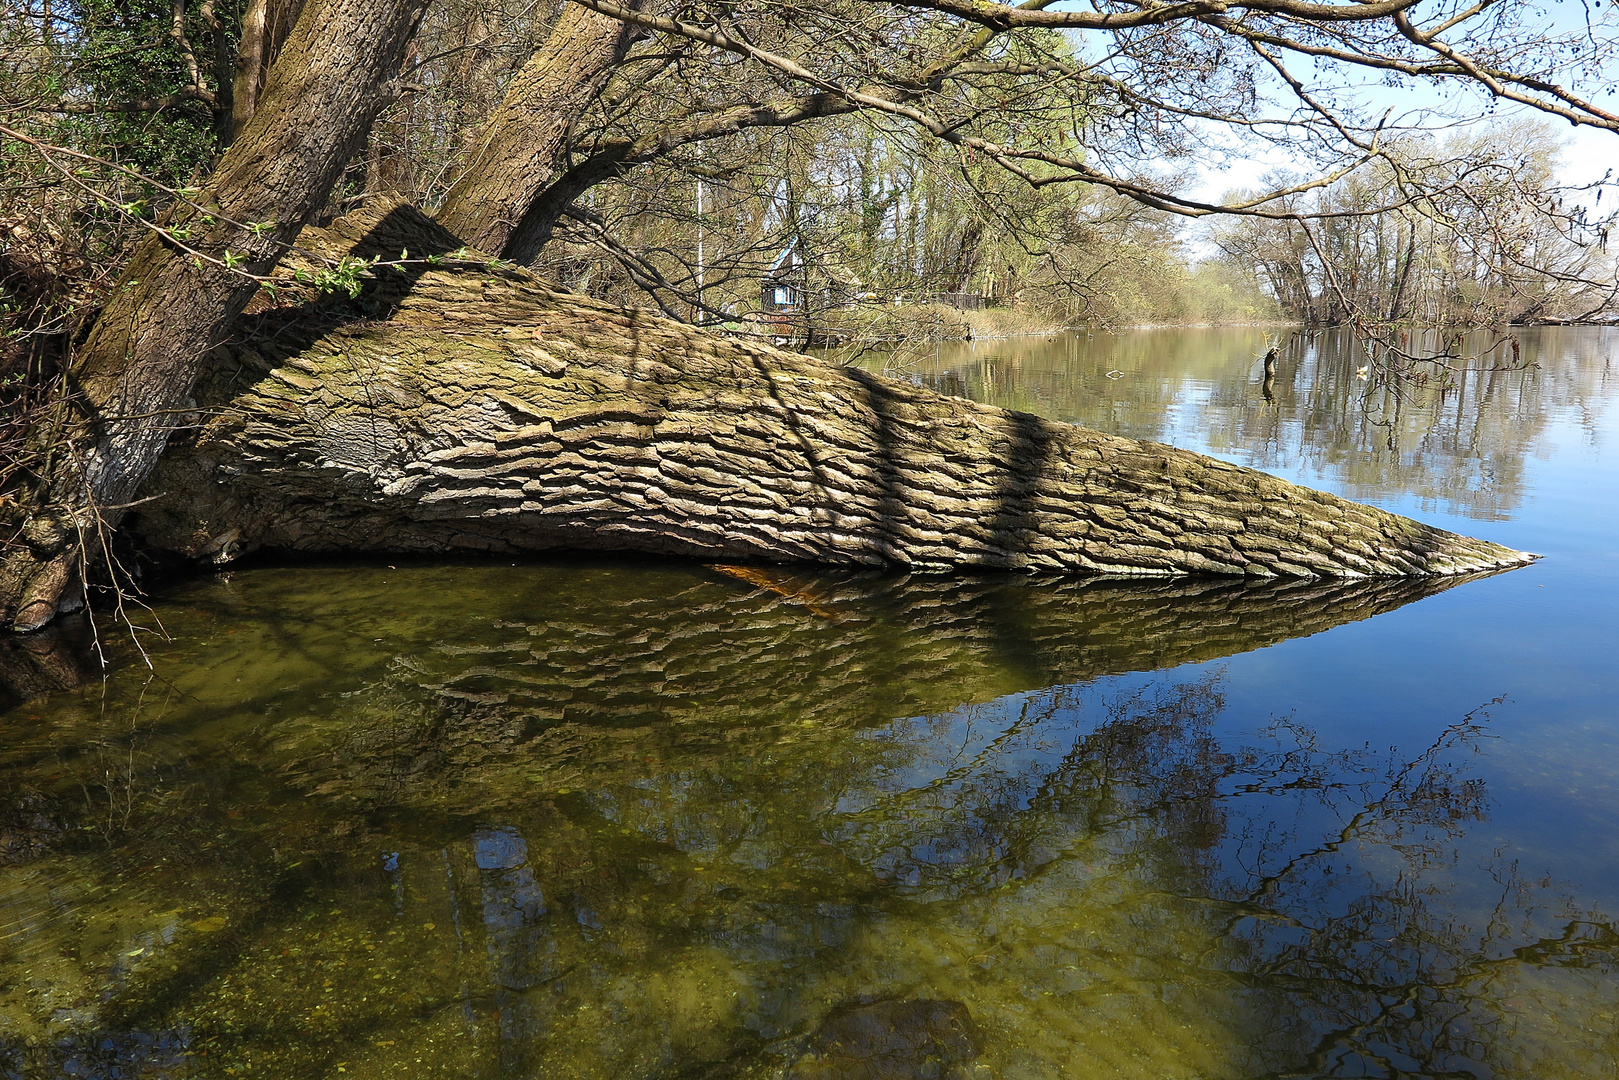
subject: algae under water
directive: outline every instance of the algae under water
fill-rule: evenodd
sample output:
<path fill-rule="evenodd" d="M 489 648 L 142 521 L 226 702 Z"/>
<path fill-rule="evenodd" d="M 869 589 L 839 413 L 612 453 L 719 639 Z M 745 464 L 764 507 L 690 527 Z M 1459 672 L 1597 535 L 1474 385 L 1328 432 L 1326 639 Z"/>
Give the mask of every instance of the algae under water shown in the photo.
<path fill-rule="evenodd" d="M 1153 332 L 953 350 L 899 374 L 989 400 L 1191 447 L 1548 556 L 1531 568 L 1474 580 L 1152 583 L 989 576 L 912 577 L 621 559 L 257 567 L 184 582 L 153 598 L 150 669 L 120 642 L 110 677 L 9 705 L 0 726 L 0 1076 L 205 1077 L 1582 1077 L 1619 1075 L 1619 720 L 1614 333 L 1580 330 L 1524 332 L 1533 371 L 1474 373 L 1454 392 L 1392 400 L 1363 393 L 1351 344 L 1327 337 L 1294 349 L 1267 397 L 1257 387 L 1261 331 Z M 68 681 L 64 655 L 11 647 L 0 661 L 18 686 Z"/>

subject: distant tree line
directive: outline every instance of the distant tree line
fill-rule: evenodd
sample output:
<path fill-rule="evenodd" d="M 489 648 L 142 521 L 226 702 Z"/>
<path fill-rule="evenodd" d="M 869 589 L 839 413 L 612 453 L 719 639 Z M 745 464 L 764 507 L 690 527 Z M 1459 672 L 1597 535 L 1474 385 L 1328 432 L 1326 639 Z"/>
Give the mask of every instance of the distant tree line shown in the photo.
<path fill-rule="evenodd" d="M 1549 129 L 1529 123 L 1504 124 L 1485 135 L 1407 141 L 1398 148 L 1399 168 L 1385 161 L 1333 187 L 1295 198 L 1298 219 L 1238 219 L 1219 222 L 1210 233 L 1226 261 L 1255 272 L 1286 318 L 1310 325 L 1338 325 L 1360 320 L 1419 327 L 1468 327 L 1544 321 L 1581 321 L 1615 311 L 1616 254 L 1608 245 L 1611 220 L 1596 214 L 1604 185 L 1577 192 L 1561 192 L 1554 181 L 1559 145 Z M 1425 174 L 1437 192 L 1393 211 L 1376 211 L 1414 173 Z"/>

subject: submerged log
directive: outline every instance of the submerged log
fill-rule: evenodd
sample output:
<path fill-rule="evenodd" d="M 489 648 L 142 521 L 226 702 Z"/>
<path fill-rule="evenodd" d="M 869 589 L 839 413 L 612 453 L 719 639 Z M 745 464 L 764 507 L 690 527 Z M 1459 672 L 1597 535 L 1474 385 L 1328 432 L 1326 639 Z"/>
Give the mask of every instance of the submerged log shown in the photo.
<path fill-rule="evenodd" d="M 349 307 L 315 304 L 269 310 L 249 320 L 199 394 L 199 425 L 175 443 L 147 484 L 136 530 L 146 544 L 194 558 L 226 561 L 252 550 L 415 552 L 612 549 L 722 558 L 945 570 L 970 566 L 1145 576 L 1209 573 L 1256 576 L 1447 575 L 1519 565 L 1534 557 L 1189 452 L 958 399 L 748 341 L 726 339 L 560 290 L 525 272 L 477 262 L 387 275 Z M 325 254 L 397 255 L 454 250 L 460 242 L 407 206 L 365 210 L 301 241 Z"/>

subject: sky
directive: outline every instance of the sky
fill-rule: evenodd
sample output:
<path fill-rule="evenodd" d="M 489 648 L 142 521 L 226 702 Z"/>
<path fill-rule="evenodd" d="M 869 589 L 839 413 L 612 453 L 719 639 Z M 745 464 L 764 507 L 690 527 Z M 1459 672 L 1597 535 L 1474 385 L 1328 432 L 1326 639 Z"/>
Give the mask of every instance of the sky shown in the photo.
<path fill-rule="evenodd" d="M 1619 195 L 1619 132 L 1589 127 L 1575 128 L 1561 121 L 1554 122 L 1541 116 L 1540 120 L 1566 141 L 1557 175 L 1560 183 L 1571 186 L 1597 183 L 1611 170 L 1615 182 L 1604 195 L 1601 206 L 1614 206 Z M 1238 187 L 1256 187 L 1266 171 L 1289 166 L 1290 156 L 1276 147 L 1256 143 L 1246 148 L 1235 147 L 1226 160 L 1220 163 L 1206 162 L 1198 167 L 1196 176 L 1184 193 L 1202 199 L 1217 201 L 1223 193 Z M 1537 115 L 1524 110 L 1519 115 L 1535 120 Z M 1481 123 L 1501 123 L 1501 117 Z"/>
<path fill-rule="evenodd" d="M 1587 184 L 1599 180 L 1611 167 L 1619 177 L 1619 131 L 1571 126 L 1565 121 L 1509 104 L 1490 111 L 1491 99 L 1481 88 L 1468 93 L 1459 80 L 1441 86 L 1420 80 L 1404 80 L 1397 86 L 1383 85 L 1373 71 L 1344 72 L 1342 66 L 1325 62 L 1317 69 L 1307 57 L 1284 53 L 1290 69 L 1315 93 L 1332 86 L 1339 100 L 1358 103 L 1367 115 L 1378 116 L 1388 110 L 1397 122 L 1417 123 L 1448 122 L 1476 116 L 1480 125 L 1489 126 L 1520 118 L 1535 118 L 1568 141 L 1558 174 L 1562 184 Z M 1608 112 L 1619 114 L 1619 0 L 1607 0 L 1606 8 L 1599 0 L 1499 0 L 1484 17 L 1514 20 L 1524 29 L 1542 29 L 1548 38 L 1576 35 L 1609 45 L 1594 52 L 1604 60 L 1599 71 L 1586 73 L 1572 83 L 1577 91 Z M 1229 148 L 1227 155 L 1200 153 L 1187 194 L 1214 201 L 1231 188 L 1259 186 L 1259 177 L 1272 169 L 1292 164 L 1286 152 L 1255 138 L 1246 140 L 1226 128 L 1221 139 Z M 1473 0 L 1423 0 L 1411 11 L 1418 26 L 1427 26 Z M 1076 52 L 1098 59 L 1111 40 L 1107 35 L 1075 34 Z M 1295 102 L 1269 69 L 1259 73 L 1268 83 L 1284 116 Z M 1603 205 L 1619 204 L 1619 187 L 1605 193 Z M 1061 0 L 1056 6 L 1089 7 L 1083 0 Z M 1360 85 L 1344 88 L 1345 78 L 1362 80 Z"/>
<path fill-rule="evenodd" d="M 1541 124 L 1566 143 L 1555 175 L 1560 184 L 1571 186 L 1596 184 L 1612 171 L 1599 202 L 1594 190 L 1575 197 L 1594 212 L 1619 210 L 1619 131 L 1579 126 L 1521 106 L 1498 107 L 1492 114 L 1489 95 L 1481 90 L 1444 97 L 1435 86 L 1408 80 L 1396 88 L 1372 82 L 1339 92 L 1343 100 L 1356 102 L 1368 116 L 1390 111 L 1395 120 L 1413 124 L 1470 120 L 1475 128 L 1485 129 L 1524 118 Z M 1181 193 L 1214 203 L 1234 188 L 1258 189 L 1265 173 L 1294 166 L 1307 169 L 1283 148 L 1222 129 L 1217 138 L 1230 148 L 1226 154 L 1200 154 L 1193 176 Z M 1520 3 L 1530 26 L 1542 21 L 1548 34 L 1577 31 L 1586 25 L 1587 10 L 1579 2 Z M 1575 85 L 1578 91 L 1609 113 L 1619 113 L 1619 45 L 1609 50 L 1604 72 L 1580 79 Z M 1287 62 L 1312 90 L 1327 84 L 1341 86 L 1344 76 L 1341 68 L 1314 69 L 1306 59 L 1294 57 Z M 1199 241 L 1204 230 L 1194 225 L 1186 231 L 1196 257 L 1213 254 L 1212 246 Z M 1619 37 L 1619 20 L 1604 10 L 1594 34 Z M 1422 11 L 1439 9 L 1432 1 L 1419 5 L 1416 22 L 1423 25 Z M 1287 92 L 1273 79 L 1272 90 Z"/>

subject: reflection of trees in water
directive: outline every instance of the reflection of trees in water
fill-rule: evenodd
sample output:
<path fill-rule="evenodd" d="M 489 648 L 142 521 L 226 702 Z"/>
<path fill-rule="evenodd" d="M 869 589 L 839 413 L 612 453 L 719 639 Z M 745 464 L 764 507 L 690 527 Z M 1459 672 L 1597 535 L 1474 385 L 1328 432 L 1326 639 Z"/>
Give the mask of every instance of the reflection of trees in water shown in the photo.
<path fill-rule="evenodd" d="M 1526 466 L 1553 420 L 1574 413 L 1588 432 L 1611 390 L 1619 335 L 1599 329 L 1523 328 L 1513 330 L 1533 368 L 1523 371 L 1482 370 L 1459 373 L 1454 390 L 1372 388 L 1356 374 L 1368 361 L 1361 346 L 1346 331 L 1285 338 L 1271 402 L 1261 394 L 1256 360 L 1264 350 L 1262 331 L 1160 331 L 1057 342 L 998 342 L 995 354 L 947 357 L 938 371 L 917 373 L 939 389 L 946 383 L 962 389 L 948 391 L 1140 439 L 1166 441 L 1235 457 L 1251 467 L 1323 477 L 1346 497 L 1373 502 L 1408 493 L 1436 507 L 1484 520 L 1500 520 L 1521 504 Z M 1109 369 L 1125 372 L 1115 381 L 1104 376 Z M 1479 348 L 1494 338 L 1474 335 Z"/>
<path fill-rule="evenodd" d="M 1278 402 L 1269 416 L 1233 401 L 1210 430 L 1210 444 L 1261 469 L 1303 470 L 1329 478 L 1348 497 L 1371 501 L 1410 492 L 1431 508 L 1442 507 L 1480 520 L 1501 520 L 1517 509 L 1525 493 L 1526 467 L 1545 437 L 1547 427 L 1567 410 L 1588 411 L 1610 394 L 1616 339 L 1605 333 L 1521 330 L 1525 358 L 1536 365 L 1525 371 L 1481 370 L 1458 372 L 1454 387 L 1445 391 L 1407 386 L 1370 386 L 1356 374 L 1369 360 L 1349 332 L 1318 334 L 1291 347 L 1295 377 L 1279 381 Z M 1494 338 L 1475 334 L 1479 348 Z"/>
<path fill-rule="evenodd" d="M 773 943 L 800 942 L 794 978 L 814 990 L 897 982 L 899 993 L 959 994 L 1000 1043 L 991 1053 L 1001 1067 L 1066 1068 L 1231 1075 L 1582 1075 L 1592 1062 L 1611 1061 L 1619 1040 L 1600 1019 L 1615 1007 L 1615 936 L 1607 924 L 1561 911 L 1563 926 L 1538 934 L 1554 896 L 1503 866 L 1492 870 L 1496 902 L 1475 906 L 1476 881 L 1451 872 L 1462 830 L 1485 814 L 1485 792 L 1451 760 L 1482 734 L 1477 717 L 1464 718 L 1411 758 L 1369 749 L 1326 751 L 1305 726 L 1278 724 L 1265 742 L 1235 747 L 1211 734 L 1222 704 L 1215 681 L 1165 685 L 1112 704 L 1101 723 L 1016 768 L 1020 750 L 1080 703 L 1078 691 L 1057 689 L 1035 696 L 964 760 L 939 755 L 951 732 L 921 721 L 887 730 L 861 763 L 836 760 L 798 774 L 817 783 L 794 802 L 816 810 L 807 829 L 787 832 L 756 815 L 738 819 L 727 808 L 769 805 L 740 775 L 716 769 L 674 785 L 616 793 L 598 804 L 611 821 L 698 852 L 712 866 L 776 867 L 811 848 L 808 836 L 831 838 L 849 884 L 830 895 L 871 931 L 817 951 L 827 931 L 799 908 L 771 908 Z M 916 964 L 917 949 L 949 966 Z"/>
<path fill-rule="evenodd" d="M 1473 868 L 1455 866 L 1462 832 L 1485 813 L 1485 791 L 1454 762 L 1480 733 L 1478 717 L 1448 728 L 1416 755 L 1340 747 L 1293 720 L 1243 740 L 1220 732 L 1225 703 L 1217 676 L 1096 679 L 1209 659 L 1390 610 L 1442 583 L 1104 585 L 1100 583 L 782 575 L 750 583 L 671 572 L 668 589 L 628 598 L 568 585 L 568 569 L 540 583 L 547 605 L 478 592 L 478 571 L 448 575 L 419 602 L 481 606 L 483 622 L 423 634 L 328 698 L 299 692 L 300 711 L 277 723 L 225 724 L 218 706 L 178 693 L 149 729 L 82 741 L 37 730 L 0 754 L 0 767 L 43 799 L 9 887 L 92 870 L 124 886 L 120 894 L 84 886 L 70 914 L 29 929 L 28 964 L 70 956 L 86 986 L 80 1032 L 180 1032 L 219 1061 L 263 1061 L 272 1075 L 397 1075 L 421 1056 L 451 1075 L 776 1076 L 838 1023 L 946 1023 L 960 1001 L 976 1021 L 984 1066 L 1011 1075 L 1389 1075 L 1446 1069 L 1573 1077 L 1615 1051 L 1598 1014 L 1614 1006 L 1614 937 L 1601 914 L 1548 908 L 1557 892 L 1497 866 L 1488 904 Z M 370 617 L 344 594 L 311 604 L 301 592 L 298 646 L 324 687 L 341 661 L 310 652 L 330 627 Z M 113 778 L 131 813 L 108 826 L 80 787 L 126 758 L 134 767 Z M 12 953 L 0 962 L 5 1008 L 30 1009 Z M 838 1010 L 875 998 L 914 1003 L 856 1015 Z M 253 674 L 215 650 L 211 671 Z"/>
<path fill-rule="evenodd" d="M 27 700 L 62 689 L 78 687 L 93 678 L 97 667 L 94 658 L 94 644 L 88 618 L 80 615 L 62 618 L 45 630 L 29 635 L 8 634 L 0 638 L 0 714 Z"/>

